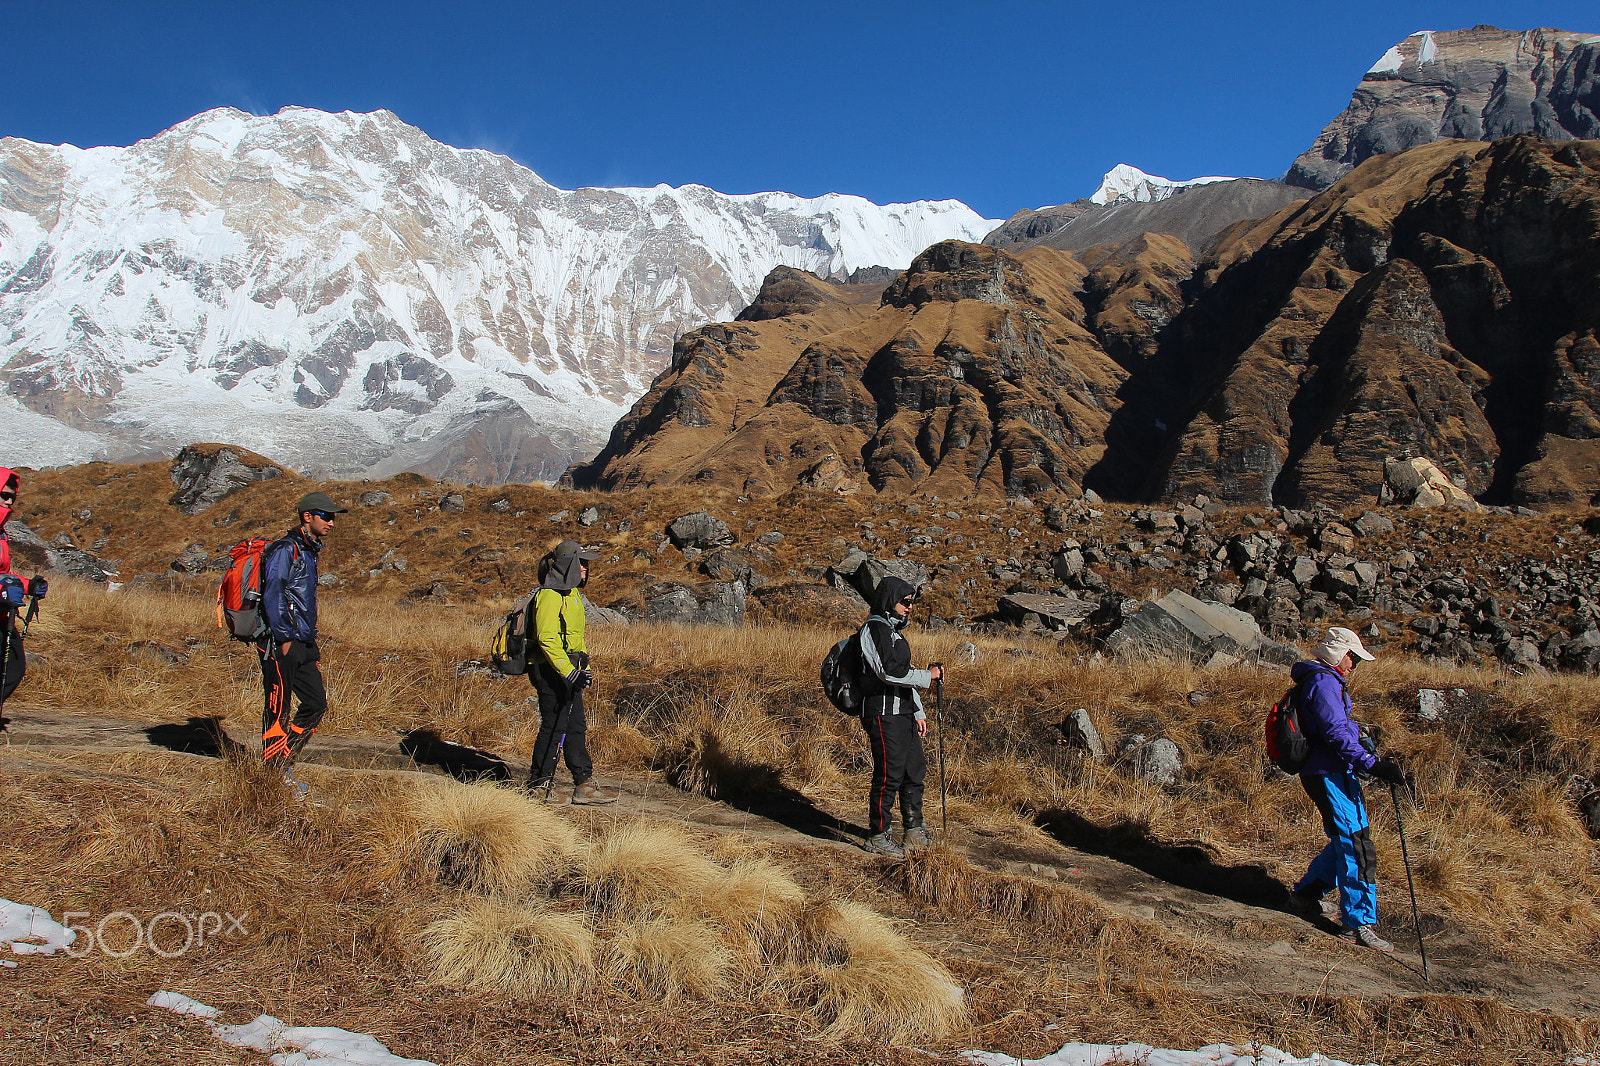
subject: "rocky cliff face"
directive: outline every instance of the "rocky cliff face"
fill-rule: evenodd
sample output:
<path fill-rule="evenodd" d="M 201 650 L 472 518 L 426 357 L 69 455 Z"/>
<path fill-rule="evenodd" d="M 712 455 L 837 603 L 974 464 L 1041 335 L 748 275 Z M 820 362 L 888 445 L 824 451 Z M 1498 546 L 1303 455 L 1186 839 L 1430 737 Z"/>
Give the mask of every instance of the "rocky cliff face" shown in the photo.
<path fill-rule="evenodd" d="M 291 107 L 263 118 L 228 109 L 206 113 L 129 148 L 78 148 L 0 139 L 0 396 L 11 462 L 41 464 L 168 453 L 197 438 L 231 441 L 310 473 L 353 476 L 413 469 L 482 483 L 550 477 L 600 444 L 608 428 L 663 366 L 682 332 L 738 313 L 778 263 L 830 274 L 907 264 L 920 249 L 951 236 L 976 238 L 993 225 L 954 201 L 880 207 L 855 197 L 726 196 L 701 187 L 559 190 L 505 157 L 442 145 L 387 112 L 336 115 Z"/>
<path fill-rule="evenodd" d="M 804 483 L 834 491 L 907 491 L 958 498 L 977 493 L 1031 493 L 1062 485 L 1076 488 L 1101 451 L 1104 431 L 1127 373 L 1091 334 L 1082 300 L 1086 269 L 1068 255 L 1043 248 L 1019 257 L 982 245 L 946 241 L 925 252 L 883 292 L 880 304 L 838 327 L 811 314 L 792 317 L 784 334 L 711 326 L 680 343 L 672 374 L 638 405 L 593 464 L 572 471 L 575 484 L 609 487 L 702 479 L 765 493 Z M 726 368 L 735 362 L 764 361 L 769 373 L 738 392 L 748 412 L 736 425 L 706 435 L 702 428 L 708 395 L 728 395 Z"/>
<path fill-rule="evenodd" d="M 758 305 L 806 312 L 697 332 L 680 343 L 673 369 L 625 421 L 594 465 L 574 473 L 579 483 L 613 486 L 708 479 L 762 493 L 806 483 L 836 491 L 905 491 L 945 497 L 1090 488 L 1111 499 L 1186 498 L 1198 493 L 1233 503 L 1375 502 L 1389 456 L 1425 455 L 1468 491 L 1496 504 L 1587 501 L 1600 482 L 1600 143 L 1553 144 L 1525 136 L 1488 144 L 1440 142 L 1372 159 L 1321 195 L 1228 231 L 1214 255 L 1198 260 L 1183 242 L 1157 233 L 1079 258 L 1039 246 L 1021 254 L 952 242 L 932 247 L 883 292 L 881 304 L 819 319 L 823 292 L 788 293 L 795 279 L 779 276 Z M 761 375 L 732 375 L 729 367 L 756 364 Z"/>
<path fill-rule="evenodd" d="M 1600 36 L 1545 28 L 1517 31 L 1479 26 L 1457 31 L 1415 33 L 1389 50 L 1364 76 L 1345 111 L 1332 121 L 1282 178 L 1285 182 L 1313 189 L 1326 188 L 1367 158 L 1443 139 L 1492 140 L 1529 132 L 1552 141 L 1600 138 L 1600 87 L 1595 78 L 1600 56 Z"/>

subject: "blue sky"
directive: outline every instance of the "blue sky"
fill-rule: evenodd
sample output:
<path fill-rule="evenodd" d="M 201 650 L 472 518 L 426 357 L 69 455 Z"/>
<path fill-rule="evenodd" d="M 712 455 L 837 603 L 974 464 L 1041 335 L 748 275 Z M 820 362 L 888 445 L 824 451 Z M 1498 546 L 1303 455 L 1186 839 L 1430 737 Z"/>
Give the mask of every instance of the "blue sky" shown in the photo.
<path fill-rule="evenodd" d="M 0 64 L 0 134 L 81 146 L 132 143 L 208 108 L 230 105 L 262 115 L 292 104 L 333 111 L 389 109 L 441 142 L 504 152 L 560 187 L 700 183 L 725 192 L 854 193 L 881 202 L 956 197 L 991 217 L 1084 196 L 1119 161 L 1174 179 L 1213 174 L 1276 177 L 1346 103 L 1362 74 L 1390 45 L 1417 29 L 1455 29 L 1483 22 L 1517 30 L 1539 25 L 1600 33 L 1600 7 L 1592 3 L 1394 2 L 1384 4 L 1100 2 L 739 3 L 341 2 L 72 3 L 12 1 L 4 5 L 4 62 Z"/>

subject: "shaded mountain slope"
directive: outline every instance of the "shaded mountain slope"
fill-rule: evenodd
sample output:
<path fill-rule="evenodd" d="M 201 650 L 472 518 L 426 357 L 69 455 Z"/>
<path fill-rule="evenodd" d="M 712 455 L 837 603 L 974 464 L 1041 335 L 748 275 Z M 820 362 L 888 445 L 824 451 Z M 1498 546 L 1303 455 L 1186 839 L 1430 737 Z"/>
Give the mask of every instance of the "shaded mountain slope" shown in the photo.
<path fill-rule="evenodd" d="M 1016 252 L 1029 247 L 1042 246 L 1077 252 L 1101 246 L 1116 247 L 1147 233 L 1158 233 L 1176 237 L 1198 252 L 1207 252 L 1221 233 L 1239 221 L 1261 218 L 1311 195 L 1309 190 L 1254 178 L 1242 178 L 1179 189 L 1165 199 L 1149 202 L 1122 200 L 1100 206 L 1081 201 L 1035 211 L 1020 212 L 985 237 L 984 243 Z"/>

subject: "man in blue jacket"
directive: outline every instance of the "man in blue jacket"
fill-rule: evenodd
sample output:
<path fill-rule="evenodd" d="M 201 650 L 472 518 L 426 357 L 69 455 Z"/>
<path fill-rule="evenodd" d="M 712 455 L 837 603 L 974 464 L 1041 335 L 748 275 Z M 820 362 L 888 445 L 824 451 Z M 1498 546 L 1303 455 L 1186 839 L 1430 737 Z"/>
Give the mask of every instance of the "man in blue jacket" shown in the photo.
<path fill-rule="evenodd" d="M 283 769 L 285 783 L 303 797 L 307 789 L 293 777 L 292 764 L 327 711 L 326 691 L 318 664 L 317 621 L 318 555 L 339 514 L 347 513 L 324 492 L 311 492 L 300 501 L 297 511 L 299 525 L 266 548 L 262 555 L 261 602 L 269 632 L 259 644 L 265 697 L 262 734 L 263 758 L 269 767 Z M 291 693 L 299 704 L 291 719 L 289 711 Z"/>
<path fill-rule="evenodd" d="M 1304 913 L 1332 915 L 1323 899 L 1330 890 L 1338 888 L 1342 938 L 1382 952 L 1393 952 L 1393 945 L 1379 936 L 1374 927 L 1377 920 L 1376 855 L 1359 779 L 1372 775 L 1392 783 L 1404 783 L 1404 774 L 1392 759 L 1378 757 L 1363 744 L 1360 727 L 1350 718 L 1351 702 L 1345 683 L 1357 662 L 1374 660 L 1354 631 L 1343 627 L 1330 627 L 1312 660 L 1298 662 L 1291 668 L 1303 730 L 1312 751 L 1300 775 L 1301 784 L 1318 809 L 1328 841 L 1291 892 L 1291 904 Z"/>

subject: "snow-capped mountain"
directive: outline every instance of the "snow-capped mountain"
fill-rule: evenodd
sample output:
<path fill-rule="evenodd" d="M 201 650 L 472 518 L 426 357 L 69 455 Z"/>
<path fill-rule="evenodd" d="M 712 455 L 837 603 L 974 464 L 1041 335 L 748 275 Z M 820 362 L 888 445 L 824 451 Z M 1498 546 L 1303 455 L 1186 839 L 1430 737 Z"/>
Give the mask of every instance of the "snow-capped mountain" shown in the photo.
<path fill-rule="evenodd" d="M 0 139 L 0 418 L 5 419 L 4 462 L 41 465 L 164 454 L 191 440 L 220 440 L 245 446 L 304 471 L 344 477 L 416 469 L 482 482 L 547 478 L 599 446 L 612 424 L 666 363 L 676 336 L 710 321 L 730 319 L 755 296 L 766 273 L 779 263 L 831 275 L 878 264 L 902 269 L 921 249 L 944 239 L 978 240 L 995 225 L 955 200 L 879 206 L 854 196 L 724 195 L 703 187 L 559 190 L 507 157 L 440 144 L 388 112 L 334 114 L 289 107 L 264 118 L 229 109 L 207 112 L 131 147 L 79 148 Z"/>
<path fill-rule="evenodd" d="M 1235 180 L 1229 177 L 1211 176 L 1178 181 L 1150 175 L 1128 164 L 1119 164 L 1105 174 L 1099 187 L 1089 198 L 1093 204 L 1104 205 L 1122 200 L 1145 202 L 1164 200 L 1180 189 L 1190 186 Z"/>

